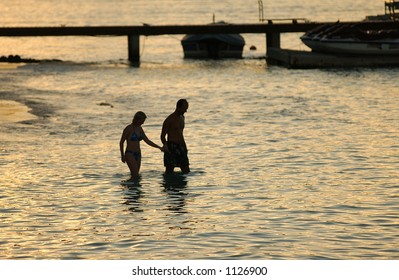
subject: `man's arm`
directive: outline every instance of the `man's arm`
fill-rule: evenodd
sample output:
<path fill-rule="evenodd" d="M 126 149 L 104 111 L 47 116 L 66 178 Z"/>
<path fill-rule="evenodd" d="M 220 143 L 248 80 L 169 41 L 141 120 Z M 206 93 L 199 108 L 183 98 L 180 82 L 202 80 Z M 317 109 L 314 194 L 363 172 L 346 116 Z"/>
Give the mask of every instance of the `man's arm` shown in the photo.
<path fill-rule="evenodd" d="M 169 122 L 169 118 L 167 118 L 164 122 L 163 124 L 160 138 L 162 143 L 164 146 L 164 148 L 167 142 L 166 137 L 166 136 L 168 132 Z"/>

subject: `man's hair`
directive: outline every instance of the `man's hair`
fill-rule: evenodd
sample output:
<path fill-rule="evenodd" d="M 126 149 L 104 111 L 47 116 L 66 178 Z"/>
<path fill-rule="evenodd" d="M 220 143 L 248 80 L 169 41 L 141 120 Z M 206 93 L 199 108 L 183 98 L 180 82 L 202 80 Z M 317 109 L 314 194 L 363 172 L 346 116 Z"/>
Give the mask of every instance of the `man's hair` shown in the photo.
<path fill-rule="evenodd" d="M 184 105 L 188 104 L 188 101 L 185 99 L 182 99 L 178 100 L 178 101 L 176 105 L 176 108 L 179 108 L 183 106 Z"/>

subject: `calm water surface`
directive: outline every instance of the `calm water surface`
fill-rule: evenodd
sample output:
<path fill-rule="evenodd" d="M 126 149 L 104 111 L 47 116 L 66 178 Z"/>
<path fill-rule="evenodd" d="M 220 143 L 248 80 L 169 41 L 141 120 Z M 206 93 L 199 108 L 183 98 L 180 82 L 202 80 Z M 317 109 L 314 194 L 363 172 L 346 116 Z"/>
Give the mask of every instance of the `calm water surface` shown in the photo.
<path fill-rule="evenodd" d="M 178 36 L 149 37 L 142 40 L 142 63 L 140 68 L 129 68 L 127 61 L 127 43 L 125 37 L 89 38 L 3 38 L 0 55 L 18 54 L 24 57 L 62 60 L 13 67 L 4 65 L 0 69 L 0 99 L 19 101 L 33 109 L 36 118 L 16 123 L 0 121 L 0 259 L 397 259 L 399 238 L 399 110 L 398 69 L 294 70 L 268 66 L 264 60 L 264 36 L 246 34 L 247 45 L 242 60 L 210 61 L 184 60 Z M 1 1 L 2 26 L 129 24 L 209 23 L 213 16 L 231 22 L 256 22 L 258 15 L 257 1 L 204 1 L 139 1 L 32 1 Z M 149 115 L 144 127 L 148 136 L 158 144 L 162 121 L 174 108 L 178 98 L 187 98 L 191 104 L 186 116 L 186 136 L 193 173 L 186 175 L 163 176 L 162 152 L 142 144 L 143 162 L 140 181 L 136 185 L 124 186 L 120 183 L 129 177 L 128 168 L 120 162 L 119 141 L 122 130 L 139 109 Z M 305 17 L 314 20 L 358 20 L 369 14 L 383 13 L 383 1 L 358 1 L 358 6 L 342 1 L 307 1 L 299 6 L 296 0 L 265 4 L 265 18 Z M 298 33 L 283 38 L 283 46 L 305 50 L 298 39 Z M 249 52 L 249 45 L 258 45 L 258 52 Z"/>

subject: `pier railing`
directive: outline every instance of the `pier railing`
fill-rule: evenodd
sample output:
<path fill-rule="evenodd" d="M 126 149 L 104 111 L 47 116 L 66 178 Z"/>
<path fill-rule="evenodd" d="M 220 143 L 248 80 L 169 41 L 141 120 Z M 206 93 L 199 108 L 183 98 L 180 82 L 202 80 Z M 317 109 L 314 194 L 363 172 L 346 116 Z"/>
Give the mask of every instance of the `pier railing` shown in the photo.
<path fill-rule="evenodd" d="M 385 1 L 385 14 L 390 16 L 391 20 L 399 20 L 399 1 L 391 0 L 389 1 Z"/>
<path fill-rule="evenodd" d="M 245 24 L 224 24 L 219 25 L 215 24 L 209 25 L 151 25 L 129 26 L 68 26 L 46 27 L 0 27 L 0 36 L 13 37 L 24 37 L 28 36 L 32 37 L 49 36 L 127 36 L 128 40 L 128 58 L 131 63 L 138 66 L 140 62 L 140 36 L 153 36 L 173 34 L 224 34 L 241 33 L 266 34 L 266 50 L 271 47 L 276 48 L 280 48 L 280 33 L 296 33 L 305 32 L 321 25 L 330 23 L 332 22 L 301 22 L 294 19 L 289 22 L 278 22 L 276 23 L 272 20 L 268 20 L 267 23 Z M 371 26 L 374 29 L 394 29 L 399 30 L 399 21 L 376 21 L 374 22 L 345 22 L 356 24 L 366 29 Z"/>

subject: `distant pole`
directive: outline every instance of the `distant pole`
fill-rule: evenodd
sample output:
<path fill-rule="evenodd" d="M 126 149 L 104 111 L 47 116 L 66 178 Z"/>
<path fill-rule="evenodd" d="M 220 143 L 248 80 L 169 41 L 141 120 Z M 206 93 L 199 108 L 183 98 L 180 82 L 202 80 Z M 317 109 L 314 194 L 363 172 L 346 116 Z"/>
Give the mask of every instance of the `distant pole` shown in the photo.
<path fill-rule="evenodd" d="M 128 59 L 132 65 L 138 67 L 140 64 L 140 40 L 139 35 L 128 35 Z"/>
<path fill-rule="evenodd" d="M 262 0 L 258 0 L 259 10 L 259 20 L 260 22 L 264 22 L 265 19 L 264 18 L 263 4 Z"/>

